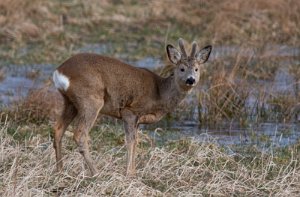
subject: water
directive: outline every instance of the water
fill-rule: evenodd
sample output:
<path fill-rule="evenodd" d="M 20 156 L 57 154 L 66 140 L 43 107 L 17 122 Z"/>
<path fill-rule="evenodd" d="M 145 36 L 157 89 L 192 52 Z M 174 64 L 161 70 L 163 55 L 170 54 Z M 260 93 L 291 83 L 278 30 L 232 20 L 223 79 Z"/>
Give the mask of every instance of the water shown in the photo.
<path fill-rule="evenodd" d="M 0 80 L 0 105 L 6 106 L 21 99 L 25 97 L 31 89 L 36 89 L 42 87 L 51 78 L 54 66 L 50 64 L 37 64 L 35 65 L 21 65 L 23 66 L 12 65 L 5 67 L 3 71 L 4 75 L 4 79 Z"/>
<path fill-rule="evenodd" d="M 284 146 L 295 143 L 300 137 L 300 124 L 263 123 L 258 125 L 248 125 L 247 128 L 240 128 L 238 123 L 227 123 L 222 125 L 217 128 L 200 128 L 198 120 L 198 110 L 195 108 L 189 118 L 179 122 L 175 121 L 167 126 L 165 124 L 162 128 L 173 131 L 159 136 L 157 132 L 153 132 L 160 124 L 148 127 L 152 136 L 161 140 L 179 139 L 186 137 L 191 137 L 199 141 L 205 141 L 208 136 L 212 136 L 217 143 L 225 145 L 236 144 L 259 144 L 263 149 L 271 145 L 278 146 Z M 11 103 L 16 102 L 27 95 L 30 90 L 39 88 L 51 83 L 52 73 L 56 66 L 49 64 L 38 64 L 34 65 L 13 65 L 3 68 L 4 77 L 0 82 L 0 105 L 8 107 Z M 282 61 L 282 65 L 275 73 L 274 79 L 271 81 L 261 81 L 261 88 L 266 90 L 268 96 L 278 94 L 285 94 L 298 95 L 294 87 L 298 83 L 294 78 L 285 65 L 291 63 Z M 243 56 L 251 56 L 258 52 L 253 49 L 249 48 L 240 49 L 234 46 L 223 46 L 221 47 L 214 47 L 212 54 L 211 60 L 233 56 L 238 53 Z M 300 56 L 300 49 L 288 46 L 268 46 L 269 49 L 264 53 L 265 57 L 291 57 Z M 161 59 L 150 57 L 146 57 L 137 61 L 131 61 L 126 58 L 126 54 L 121 54 L 117 56 L 129 63 L 138 67 L 143 67 L 151 69 L 157 68 L 163 64 Z M 92 44 L 94 45 L 87 45 L 78 51 L 85 52 L 106 53 L 112 50 L 112 46 L 108 44 L 106 45 Z M 257 91 L 254 87 L 247 99 L 246 104 L 249 108 L 253 107 L 257 101 Z M 185 101 L 191 106 L 197 106 L 196 98 L 190 97 Z M 294 61 L 294 64 L 300 65 L 300 62 Z M 267 104 L 265 107 L 268 108 Z"/>
<path fill-rule="evenodd" d="M 190 121 L 187 122 L 182 122 L 179 124 L 173 124 L 165 129 L 158 129 L 159 132 L 155 131 L 155 129 L 160 127 L 151 126 L 147 126 L 146 128 L 152 137 L 157 139 L 157 141 L 176 140 L 186 138 L 192 138 L 198 141 L 207 141 L 208 137 L 210 142 L 212 138 L 216 143 L 223 145 L 256 145 L 262 149 L 267 149 L 271 147 L 283 147 L 295 143 L 299 140 L 300 136 L 300 124 L 293 124 L 271 123 L 262 123 L 258 125 L 250 125 L 246 128 L 241 128 L 238 124 L 234 123 L 226 123 L 213 129 L 211 128 L 202 128 L 195 122 L 191 123 Z"/>

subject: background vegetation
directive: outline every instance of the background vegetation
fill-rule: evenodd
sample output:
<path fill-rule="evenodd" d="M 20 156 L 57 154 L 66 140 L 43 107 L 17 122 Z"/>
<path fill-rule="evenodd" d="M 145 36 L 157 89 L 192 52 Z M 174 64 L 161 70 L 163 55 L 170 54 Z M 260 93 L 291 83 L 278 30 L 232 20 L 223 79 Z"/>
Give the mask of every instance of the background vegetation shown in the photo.
<path fill-rule="evenodd" d="M 6 78 L 5 68 L 10 65 L 52 64 L 57 65 L 73 54 L 80 52 L 82 48 L 95 49 L 104 54 L 131 61 L 149 57 L 166 61 L 165 44 L 170 43 L 175 44 L 180 36 L 188 42 L 196 40 L 200 46 L 212 44 L 214 49 L 211 59 L 201 70 L 201 87 L 193 93 L 193 102 L 188 100 L 166 119 L 182 122 L 197 113 L 196 120 L 202 127 L 213 128 L 224 123 L 233 122 L 246 129 L 251 125 L 266 122 L 285 124 L 299 124 L 300 116 L 299 90 L 300 72 L 299 62 L 300 30 L 300 1 L 294 0 L 218 0 L 206 1 L 202 0 L 146 1 L 124 0 L 61 0 L 0 0 L 0 82 Z M 68 132 L 64 141 L 65 165 L 62 173 L 55 173 L 54 152 L 52 145 L 52 125 L 62 105 L 59 95 L 53 91 L 50 78 L 44 81 L 44 86 L 38 89 L 32 89 L 24 99 L 0 110 L 0 196 L 83 195 L 97 196 L 101 195 L 146 196 L 192 196 L 296 196 L 300 191 L 299 142 L 281 148 L 273 144 L 267 149 L 261 149 L 257 144 L 245 145 L 220 146 L 212 137 L 202 134 L 202 141 L 191 138 L 161 141 L 154 137 L 144 130 L 140 131 L 137 179 L 130 180 L 125 177 L 125 159 L 124 136 L 120 122 L 101 116 L 92 132 L 92 154 L 99 170 L 99 176 L 95 178 L 88 178 L 88 171 L 71 138 L 72 133 Z M 172 72 L 172 67 L 166 62 L 164 67 L 155 71 L 165 76 Z M 34 79 L 42 73 L 32 72 L 25 77 Z M 158 129 L 154 132 L 162 138 L 165 134 Z M 289 81 L 282 85 L 281 81 Z"/>

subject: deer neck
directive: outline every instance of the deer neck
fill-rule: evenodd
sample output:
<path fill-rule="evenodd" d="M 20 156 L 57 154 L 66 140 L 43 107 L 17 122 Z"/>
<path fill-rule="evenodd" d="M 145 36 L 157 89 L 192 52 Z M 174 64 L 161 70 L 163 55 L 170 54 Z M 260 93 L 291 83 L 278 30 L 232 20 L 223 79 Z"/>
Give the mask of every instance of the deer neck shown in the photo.
<path fill-rule="evenodd" d="M 189 92 L 190 91 L 185 91 L 180 89 L 177 84 L 174 78 L 174 76 L 169 76 L 171 77 L 165 78 L 163 79 L 162 83 L 160 83 L 159 87 L 160 97 L 161 101 L 160 102 L 164 107 L 166 112 L 168 112 L 172 111 L 175 107 L 181 103 L 181 102 L 186 96 Z"/>

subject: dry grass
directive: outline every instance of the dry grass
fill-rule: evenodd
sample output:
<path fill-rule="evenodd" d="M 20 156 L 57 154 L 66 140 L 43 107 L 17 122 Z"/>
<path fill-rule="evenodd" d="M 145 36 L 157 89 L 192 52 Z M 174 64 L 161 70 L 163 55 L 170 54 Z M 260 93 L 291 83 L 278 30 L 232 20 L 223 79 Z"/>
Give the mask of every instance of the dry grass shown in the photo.
<path fill-rule="evenodd" d="M 49 32 L 44 31 L 47 27 L 47 25 L 53 25 L 54 18 L 51 14 L 49 10 L 50 4 L 45 2 L 36 0 L 32 1 L 8 0 L 2 0 L 0 3 L 1 14 L 0 17 L 0 24 L 2 27 L 0 32 L 1 38 L 0 40 L 6 42 L 13 40 L 20 42 L 26 40 L 37 39 L 44 36 L 44 34 Z M 47 31 L 52 31 L 51 28 Z M 46 21 L 44 23 L 41 21 Z"/>
<path fill-rule="evenodd" d="M 105 52 L 110 54 L 121 53 L 128 53 L 133 57 L 156 55 L 162 56 L 161 52 L 164 48 L 164 43 L 183 37 L 188 40 L 197 40 L 202 44 L 207 43 L 215 45 L 233 44 L 257 46 L 263 43 L 298 45 L 300 32 L 298 27 L 300 23 L 300 2 L 296 0 L 287 1 L 283 0 L 256 0 L 249 2 L 242 0 L 232 1 L 228 0 L 224 1 L 214 0 L 215 1 L 190 0 L 186 1 L 178 0 L 174 2 L 164 1 L 135 2 L 127 0 L 119 1 L 95 0 L 81 1 L 83 0 L 60 1 L 2 0 L 0 4 L 0 43 L 5 44 L 1 49 L 1 56 L 14 62 L 30 61 L 39 62 L 59 62 L 76 51 L 77 47 L 90 43 L 108 42 L 116 45 L 112 51 Z"/>
<path fill-rule="evenodd" d="M 99 126 L 93 132 L 93 156 L 96 161 L 99 172 L 98 176 L 94 178 L 89 178 L 87 169 L 84 164 L 80 154 L 76 151 L 70 137 L 64 140 L 65 156 L 64 170 L 60 173 L 55 173 L 55 159 L 51 141 L 49 137 L 36 134 L 41 128 L 26 128 L 34 133 L 25 139 L 13 137 L 7 133 L 20 133 L 24 128 L 18 127 L 12 132 L 14 127 L 12 122 L 7 121 L 1 123 L 0 144 L 1 155 L 0 160 L 0 196 L 35 196 L 50 195 L 71 196 L 75 195 L 108 196 L 188 196 L 196 195 L 201 196 L 283 196 L 294 196 L 299 193 L 300 173 L 299 162 L 296 148 L 290 149 L 289 157 L 284 160 L 275 154 L 264 154 L 254 148 L 251 152 L 252 156 L 246 154 L 242 156 L 237 153 L 229 156 L 224 149 L 213 144 L 213 140 L 207 136 L 206 140 L 199 142 L 190 139 L 167 143 L 163 147 L 152 148 L 145 146 L 147 140 L 143 134 L 139 140 L 145 145 L 139 147 L 137 179 L 128 179 L 124 176 L 125 170 L 125 147 L 118 141 L 124 137 L 122 131 L 119 126 L 105 125 Z"/>
<path fill-rule="evenodd" d="M 26 97 L 11 105 L 5 109 L 3 109 L 9 116 L 15 122 L 20 124 L 29 123 L 41 124 L 50 121 L 54 121 L 60 114 L 63 107 L 63 100 L 61 96 L 58 91 L 55 91 L 50 88 L 49 85 L 45 85 L 43 88 L 35 89 L 31 89 Z"/>
<path fill-rule="evenodd" d="M 18 40 L 25 38 L 45 37 L 54 30 L 61 29 L 63 24 L 88 25 L 102 21 L 108 21 L 116 23 L 125 23 L 130 26 L 138 26 L 149 22 L 154 25 L 163 27 L 170 24 L 170 19 L 175 22 L 186 26 L 192 29 L 196 27 L 201 30 L 204 34 L 217 42 L 222 42 L 225 40 L 235 40 L 241 42 L 249 40 L 252 41 L 261 41 L 267 38 L 268 41 L 280 42 L 293 41 L 300 32 L 297 27 L 300 21 L 299 15 L 300 9 L 299 1 L 295 0 L 291 0 L 287 2 L 283 0 L 255 0 L 251 2 L 247 2 L 242 0 L 233 1 L 206 1 L 190 0 L 186 1 L 178 0 L 172 3 L 168 1 L 140 2 L 134 3 L 126 0 L 118 2 L 112 2 L 105 0 L 99 1 L 93 0 L 85 1 L 75 0 L 67 2 L 53 1 L 49 2 L 39 1 L 4 0 L 0 2 L 1 12 L 0 24 L 3 25 L 2 34 Z M 43 29 L 51 24 L 53 28 Z M 54 8 L 59 10 L 53 11 Z M 295 35 L 291 38 L 288 36 Z M 214 32 L 210 37 L 211 32 Z"/>
<path fill-rule="evenodd" d="M 230 120 L 235 120 L 240 121 L 240 119 L 247 117 L 246 108 L 246 102 L 249 96 L 250 92 L 250 87 L 253 87 L 245 74 L 247 69 L 245 65 L 246 64 L 245 60 L 241 60 L 242 58 L 238 55 L 232 60 L 227 61 L 227 65 L 224 65 L 224 60 L 217 60 L 211 65 L 210 71 L 204 70 L 202 77 L 202 84 L 206 84 L 207 89 L 200 92 L 198 96 L 199 102 L 199 112 L 205 112 L 200 114 L 199 119 L 202 124 L 212 122 L 214 123 L 222 121 L 223 119 Z"/>
<path fill-rule="evenodd" d="M 4 80 L 6 76 L 4 75 L 6 74 L 3 68 L 1 68 L 0 71 L 0 82 Z"/>

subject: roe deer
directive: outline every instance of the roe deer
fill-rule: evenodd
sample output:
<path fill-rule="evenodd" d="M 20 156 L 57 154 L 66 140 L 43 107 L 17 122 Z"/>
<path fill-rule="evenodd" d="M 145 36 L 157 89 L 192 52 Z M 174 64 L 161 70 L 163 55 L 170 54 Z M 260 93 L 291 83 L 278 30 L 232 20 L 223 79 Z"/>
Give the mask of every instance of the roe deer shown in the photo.
<path fill-rule="evenodd" d="M 88 138 L 88 134 L 96 119 L 99 112 L 123 120 L 125 131 L 127 151 L 127 176 L 135 176 L 135 156 L 137 141 L 137 131 L 139 124 L 147 124 L 157 122 L 168 112 L 172 111 L 185 97 L 198 82 L 200 75 L 199 65 L 207 61 L 213 47 L 207 46 L 201 50 L 197 51 L 197 43 L 193 42 L 190 55 L 188 56 L 185 50 L 182 39 L 179 39 L 179 43 L 180 51 L 171 45 L 167 45 L 166 49 L 169 60 L 175 65 L 174 74 L 166 78 L 161 77 L 146 69 L 131 66 L 116 59 L 95 54 L 84 53 L 75 55 L 67 60 L 53 72 L 53 80 L 56 87 L 62 95 L 64 99 L 64 108 L 61 116 L 55 125 L 54 134 L 54 145 L 58 170 L 62 170 L 61 139 L 68 125 L 75 119 L 74 139 L 91 172 L 92 176 L 96 174 L 96 170 L 89 152 Z"/>

